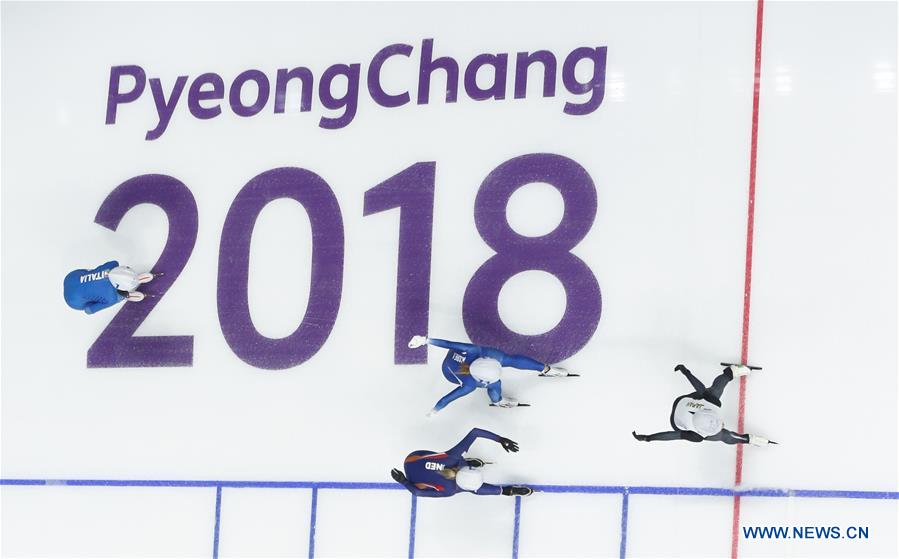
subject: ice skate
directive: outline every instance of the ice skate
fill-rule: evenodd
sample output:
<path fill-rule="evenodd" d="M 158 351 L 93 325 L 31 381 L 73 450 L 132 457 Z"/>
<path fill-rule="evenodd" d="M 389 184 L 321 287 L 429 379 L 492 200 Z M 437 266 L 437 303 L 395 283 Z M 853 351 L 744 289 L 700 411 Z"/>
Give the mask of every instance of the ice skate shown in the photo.
<path fill-rule="evenodd" d="M 490 404 L 491 406 L 498 407 L 506 408 L 523 407 L 527 407 L 530 405 L 525 403 L 521 403 L 514 399 L 510 398 L 502 398 L 500 401 Z"/>
<path fill-rule="evenodd" d="M 524 486 L 504 486 L 502 489 L 502 494 L 506 496 L 529 496 L 534 493 L 534 489 Z"/>
<path fill-rule="evenodd" d="M 539 374 L 539 376 L 548 377 L 577 377 L 581 375 L 572 372 L 566 368 L 557 366 L 547 366 L 547 370 Z"/>
<path fill-rule="evenodd" d="M 755 371 L 762 370 L 762 367 L 758 366 L 741 364 L 735 363 L 731 363 L 721 362 L 720 365 L 726 368 L 731 368 L 735 377 L 748 375 L 750 372 Z M 746 371 L 738 374 L 738 369 L 741 371 Z"/>
<path fill-rule="evenodd" d="M 749 444 L 756 446 L 760 446 L 758 447 L 765 446 L 771 444 L 779 444 L 774 441 L 771 441 L 763 437 L 755 435 L 749 434 Z"/>
<path fill-rule="evenodd" d="M 735 378 L 746 376 L 750 374 L 753 369 L 748 366 L 744 365 L 730 365 L 724 370 L 730 369 L 733 376 Z"/>

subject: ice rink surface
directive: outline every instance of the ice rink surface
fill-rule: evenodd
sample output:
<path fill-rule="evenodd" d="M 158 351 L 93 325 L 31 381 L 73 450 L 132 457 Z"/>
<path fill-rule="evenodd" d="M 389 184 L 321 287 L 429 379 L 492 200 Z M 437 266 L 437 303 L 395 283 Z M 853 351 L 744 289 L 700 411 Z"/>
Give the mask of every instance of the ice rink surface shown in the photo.
<path fill-rule="evenodd" d="M 732 555 L 736 449 L 720 443 L 637 443 L 629 433 L 667 431 L 671 401 L 691 388 L 672 366 L 684 362 L 707 384 L 719 372 L 718 361 L 739 361 L 742 348 L 757 2 L 572 4 L 2 4 L 2 553 L 3 557 L 346 556 L 724 557 Z M 897 254 L 896 3 L 764 2 L 748 359 L 766 368 L 746 381 L 744 430 L 779 441 L 778 447 L 744 449 L 739 526 L 867 527 L 867 539 L 736 539 L 741 557 L 896 557 L 897 545 Z M 515 345 L 532 343 L 535 352 L 561 351 L 580 378 L 548 379 L 513 370 L 504 375 L 504 392 L 533 406 L 509 410 L 489 407 L 483 390 L 457 401 L 429 420 L 424 415 L 452 387 L 439 372 L 444 351 L 430 348 L 426 364 L 395 364 L 399 211 L 365 212 L 365 192 L 419 162 L 434 162 L 433 236 L 428 277 L 427 330 L 432 336 L 469 341 L 472 325 L 462 317 L 467 288 L 493 253 L 475 225 L 476 198 L 486 178 L 503 163 L 528 154 L 557 154 L 581 166 L 595 187 L 597 214 L 571 252 L 585 264 L 601 289 L 601 316 L 583 347 L 543 343 L 539 335 L 576 320 L 589 277 L 577 273 L 567 287 L 549 272 L 528 268 L 503 284 L 496 305 Z M 66 272 L 116 258 L 141 270 L 152 268 L 166 243 L 170 223 L 160 207 L 141 203 L 126 213 L 115 231 L 94 222 L 105 199 L 124 181 L 147 174 L 171 175 L 189 190 L 196 205 L 196 240 L 182 271 L 137 330 L 138 336 L 193 336 L 189 366 L 88 367 L 87 352 L 120 309 L 87 316 L 66 308 L 59 285 Z M 359 106 L 353 122 L 335 131 L 317 126 L 326 109 L 315 92 L 311 112 L 300 112 L 297 89 L 289 89 L 285 114 L 274 113 L 272 97 L 260 114 L 244 119 L 227 108 L 209 121 L 191 117 L 185 97 L 195 76 L 216 71 L 229 84 L 239 72 L 307 66 L 316 76 L 335 63 L 361 63 Z M 486 480 L 553 486 L 527 499 L 459 495 L 450 499 L 412 499 L 388 474 L 413 449 L 447 450 L 476 425 L 520 442 L 517 455 L 480 440 L 470 454 L 492 461 Z M 254 177 L 282 166 L 312 170 L 332 191 L 340 217 L 322 194 L 308 203 L 333 216 L 320 227 L 298 202 L 283 197 L 264 205 L 252 230 L 246 279 L 230 277 L 238 249 L 223 240 L 237 196 Z M 301 325 L 326 341 L 296 366 L 270 370 L 264 343 L 240 346 L 263 359 L 252 363 L 236 355 L 224 329 L 244 335 L 227 310 L 241 294 L 245 281 L 254 340 L 286 338 Z M 139 100 L 119 106 L 115 124 L 106 124 L 111 66 L 138 65 L 169 94 L 178 75 L 190 78 L 163 136 L 145 140 L 158 119 L 149 84 Z M 559 186 L 536 181 L 514 191 L 505 210 L 510 227 L 523 236 L 543 236 L 567 222 Z M 577 47 L 607 47 L 603 103 L 589 115 L 564 114 L 563 104 L 586 100 L 562 86 L 563 59 Z M 510 53 L 506 99 L 474 101 L 461 86 L 463 67 L 479 53 Z M 536 67 L 525 98 L 512 98 L 515 52 L 549 50 L 559 59 L 555 97 L 543 97 Z M 445 103 L 445 73 L 433 73 L 429 104 L 416 103 L 422 40 L 432 38 L 435 56 L 453 56 L 461 66 L 458 102 Z M 366 90 L 365 74 L 374 53 L 393 42 L 412 45 L 412 54 L 385 62 L 380 82 L 388 92 L 411 91 L 412 102 L 395 108 L 378 107 Z M 723 394 L 725 422 L 736 430 L 739 388 L 735 381 Z M 312 294 L 314 246 L 330 272 Z M 337 302 L 340 306 L 329 334 L 315 309 Z M 181 197 L 170 211 L 187 216 L 190 205 Z M 406 246 L 427 247 L 428 237 L 415 234 Z M 184 232 L 172 242 L 190 245 L 189 218 Z M 76 480 L 130 480 L 117 486 Z M 334 239 L 342 221 L 343 252 Z M 475 322 L 485 309 L 465 310 Z"/>

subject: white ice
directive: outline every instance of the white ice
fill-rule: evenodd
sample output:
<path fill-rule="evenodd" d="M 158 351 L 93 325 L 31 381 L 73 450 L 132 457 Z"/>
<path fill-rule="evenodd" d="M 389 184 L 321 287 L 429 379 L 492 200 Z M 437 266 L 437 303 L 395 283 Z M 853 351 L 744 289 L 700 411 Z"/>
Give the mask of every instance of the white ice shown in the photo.
<path fill-rule="evenodd" d="M 637 443 L 629 433 L 667 430 L 671 400 L 690 389 L 672 367 L 682 361 L 708 384 L 723 362 L 740 358 L 756 17 L 756 3 L 673 3 L 487 4 L 8 4 L 2 6 L 2 478 L 391 482 L 389 474 L 413 448 L 447 449 L 476 425 L 519 441 L 518 455 L 479 441 L 471 453 L 494 462 L 487 479 L 561 485 L 733 488 L 735 449 L 721 444 Z M 892 3 L 765 3 L 749 360 L 766 368 L 747 380 L 746 429 L 782 443 L 744 451 L 744 488 L 897 491 L 896 166 L 896 5 Z M 466 341 L 461 299 L 471 275 L 492 253 L 474 229 L 473 205 L 478 186 L 491 170 L 511 157 L 531 152 L 555 152 L 583 164 L 597 186 L 599 210 L 591 232 L 574 250 L 596 274 L 603 296 L 602 318 L 591 341 L 565 363 L 584 374 L 578 379 L 539 379 L 525 373 L 508 373 L 507 393 L 534 406 L 513 411 L 487 407 L 483 391 L 456 402 L 430 421 L 423 414 L 451 387 L 438 371 L 443 352 L 431 349 L 427 366 L 393 365 L 397 211 L 362 217 L 363 192 L 418 161 L 437 161 L 429 334 Z M 162 139 L 143 140 L 156 115 L 149 99 L 121 108 L 117 125 L 104 125 L 110 65 L 140 64 L 169 88 L 175 76 L 212 71 L 231 77 L 243 70 L 364 61 L 392 41 L 418 45 L 431 36 L 437 53 L 466 61 L 478 53 L 546 49 L 563 56 L 576 46 L 608 46 L 607 98 L 593 115 L 563 115 L 564 87 L 554 99 L 441 102 L 443 75 L 432 79 L 431 104 L 382 109 L 363 94 L 356 121 L 342 131 L 321 130 L 313 113 L 271 114 L 197 121 L 180 108 Z M 337 193 L 346 234 L 343 294 L 337 323 L 323 348 L 308 362 L 283 372 L 254 369 L 233 355 L 221 332 L 215 305 L 221 224 L 236 193 L 252 176 L 279 166 L 300 166 L 320 174 Z M 59 287 L 65 272 L 117 258 L 138 270 L 151 267 L 163 247 L 168 223 L 159 208 L 138 206 L 114 233 L 92 223 L 101 201 L 122 181 L 145 172 L 171 174 L 191 188 L 199 208 L 199 234 L 192 257 L 175 285 L 139 329 L 141 335 L 194 335 L 194 367 L 159 369 L 86 369 L 86 353 L 115 311 L 85 317 L 65 307 Z M 216 488 L 131 488 L 2 486 L 2 556 L 212 556 Z M 897 556 L 897 501 L 745 497 L 741 525 L 869 526 L 868 540 L 739 540 L 740 556 Z M 299 205 L 281 200 L 262 211 L 252 242 L 250 301 L 254 323 L 268 337 L 286 336 L 299 324 L 308 299 L 311 240 L 307 214 Z M 731 555 L 732 497 L 630 495 L 626 552 L 630 557 L 722 557 Z M 619 556 L 622 496 L 545 493 L 521 500 L 518 552 L 521 556 Z M 316 496 L 316 556 L 407 556 L 411 499 L 404 491 L 320 490 Z M 228 488 L 221 491 L 220 556 L 307 556 L 312 490 Z M 416 556 L 509 556 L 513 545 L 515 499 L 461 495 L 448 500 L 417 500 Z M 540 334 L 558 322 L 565 295 L 556 279 L 533 271 L 510 280 L 499 298 L 500 313 L 513 331 Z M 562 203 L 551 188 L 525 187 L 509 204 L 510 222 L 527 234 L 541 234 L 558 222 Z M 386 65 L 385 88 L 394 91 L 416 85 L 417 52 Z M 724 392 L 725 422 L 737 424 L 737 383 Z"/>

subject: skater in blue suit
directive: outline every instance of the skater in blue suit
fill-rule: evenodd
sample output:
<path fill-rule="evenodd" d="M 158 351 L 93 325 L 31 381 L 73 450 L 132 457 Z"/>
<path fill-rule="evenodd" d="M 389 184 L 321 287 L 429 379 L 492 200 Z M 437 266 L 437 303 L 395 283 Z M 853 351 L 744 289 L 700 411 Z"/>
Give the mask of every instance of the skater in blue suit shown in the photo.
<path fill-rule="evenodd" d="M 519 448 L 516 442 L 483 429 L 473 428 L 465 438 L 452 448 L 444 452 L 437 452 L 429 450 L 418 450 L 409 454 L 404 461 L 405 474 L 396 468 L 391 471 L 392 478 L 418 497 L 449 497 L 460 492 L 467 492 L 483 495 L 527 496 L 534 492 L 530 487 L 514 485 L 500 486 L 484 483 L 481 468 L 488 463 L 476 458 L 467 458 L 463 456 L 478 437 L 498 442 L 507 452 L 517 452 Z"/>
<path fill-rule="evenodd" d="M 431 417 L 451 402 L 474 391 L 478 388 L 486 388 L 492 405 L 507 408 L 525 405 L 511 398 L 504 398 L 502 394 L 501 375 L 502 367 L 510 367 L 523 370 L 538 371 L 541 376 L 552 377 L 579 376 L 562 367 L 546 364 L 523 355 L 509 355 L 495 348 L 420 336 L 415 336 L 408 342 L 408 347 L 415 348 L 428 344 L 449 350 L 442 364 L 442 372 L 448 381 L 459 386 L 439 400 L 427 416 Z"/>
<path fill-rule="evenodd" d="M 126 300 L 133 302 L 141 301 L 146 297 L 143 293 L 136 291 L 139 285 L 149 282 L 155 277 L 150 273 L 138 274 L 128 267 L 119 265 L 117 261 L 113 260 L 93 269 L 78 269 L 67 274 L 64 280 L 64 299 L 69 306 L 76 310 L 82 310 L 87 314 L 91 314 Z"/>

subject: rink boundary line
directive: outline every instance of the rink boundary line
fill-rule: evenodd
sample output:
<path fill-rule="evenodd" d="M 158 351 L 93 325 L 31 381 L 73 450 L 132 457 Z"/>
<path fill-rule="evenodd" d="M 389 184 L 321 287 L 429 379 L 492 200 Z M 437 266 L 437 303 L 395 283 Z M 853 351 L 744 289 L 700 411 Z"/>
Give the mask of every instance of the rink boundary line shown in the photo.
<path fill-rule="evenodd" d="M 213 540 L 213 559 L 218 559 L 219 549 L 221 518 L 222 486 L 216 486 L 215 516 Z"/>
<path fill-rule="evenodd" d="M 750 324 L 752 273 L 755 219 L 755 207 L 758 151 L 758 138 L 763 31 L 764 13 L 764 0 L 756 0 L 756 18 L 754 64 L 753 97 L 751 120 L 750 150 L 746 233 L 741 354 L 741 363 L 748 363 Z M 738 530 L 740 522 L 740 495 L 735 495 L 733 500 L 731 546 L 731 559 L 738 559 L 739 538 Z M 745 417 L 747 378 L 742 376 L 739 383 L 738 418 L 737 432 L 743 433 Z M 744 460 L 743 445 L 736 446 L 734 485 L 739 487 L 742 483 Z"/>
<path fill-rule="evenodd" d="M 369 490 L 406 491 L 406 487 L 389 482 L 284 481 L 220 480 L 154 480 L 50 479 L 8 479 L 0 479 L 0 486 L 89 487 L 190 488 L 215 489 L 215 501 L 212 552 L 212 559 L 218 559 L 220 543 L 222 497 L 223 489 L 308 489 L 312 492 L 308 540 L 308 558 L 314 559 L 317 516 L 318 492 L 323 489 L 344 490 Z M 732 498 L 738 503 L 741 497 L 862 499 L 869 500 L 899 500 L 899 491 L 835 490 L 761 488 L 731 488 L 663 486 L 570 485 L 530 485 L 534 489 L 544 493 L 573 494 L 621 495 L 619 558 L 624 559 L 627 555 L 627 539 L 630 495 L 685 496 L 706 496 Z M 517 495 L 514 499 L 514 510 L 511 553 L 513 559 L 517 559 L 519 552 L 522 499 Z M 417 512 L 417 495 L 411 494 L 408 546 L 408 559 L 415 558 Z"/>
<path fill-rule="evenodd" d="M 899 500 L 899 491 L 845 490 L 793 489 L 771 488 L 728 488 L 671 486 L 528 485 L 538 491 L 548 493 L 693 496 L 754 497 L 838 498 L 847 499 Z M 404 487 L 396 483 L 388 482 L 285 481 L 211 480 L 141 480 L 63 479 L 11 479 L 0 479 L 1 486 L 61 486 L 84 487 L 182 487 L 228 489 L 246 488 L 297 489 L 376 490 L 406 491 Z"/>

